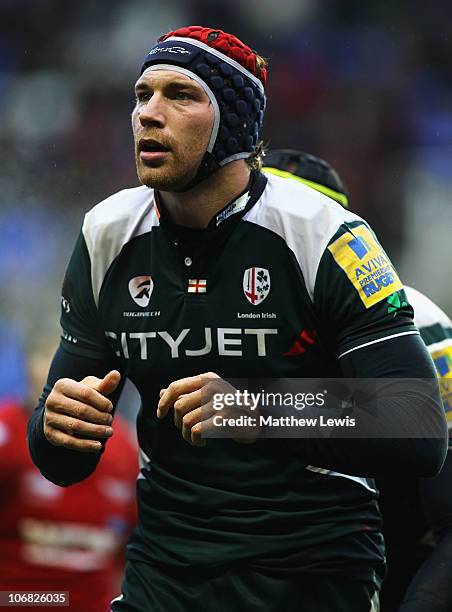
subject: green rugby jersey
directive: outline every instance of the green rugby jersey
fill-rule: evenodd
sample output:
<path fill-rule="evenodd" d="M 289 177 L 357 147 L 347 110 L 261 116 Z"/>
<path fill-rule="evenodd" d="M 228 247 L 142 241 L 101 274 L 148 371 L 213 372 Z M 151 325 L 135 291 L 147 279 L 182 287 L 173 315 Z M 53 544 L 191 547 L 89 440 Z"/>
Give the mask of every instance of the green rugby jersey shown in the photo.
<path fill-rule="evenodd" d="M 298 440 L 260 440 L 249 446 L 226 440 L 208 440 L 206 447 L 192 447 L 183 440 L 170 414 L 163 421 L 156 418 L 158 392 L 174 380 L 212 370 L 225 378 L 340 377 L 339 357 L 362 347 L 402 335 L 418 333 L 412 322 L 412 311 L 395 270 L 365 221 L 302 183 L 256 173 L 247 192 L 220 211 L 203 231 L 173 226 L 153 190 L 143 186 L 118 192 L 89 211 L 64 279 L 62 324 L 65 349 L 77 355 L 106 359 L 115 354 L 120 371 L 135 383 L 143 403 L 137 421 L 141 466 L 138 486 L 139 523 L 128 546 L 128 558 L 181 567 L 243 562 L 285 571 L 307 571 L 373 579 L 384 563 L 375 487 L 371 480 L 339 474 L 310 465 L 303 458 Z"/>

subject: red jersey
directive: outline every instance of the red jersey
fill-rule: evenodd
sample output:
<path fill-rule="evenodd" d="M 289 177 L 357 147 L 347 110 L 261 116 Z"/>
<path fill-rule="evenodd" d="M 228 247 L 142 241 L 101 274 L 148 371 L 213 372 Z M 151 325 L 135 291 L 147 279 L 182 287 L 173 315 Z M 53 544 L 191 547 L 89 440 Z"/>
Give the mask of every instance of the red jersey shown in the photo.
<path fill-rule="evenodd" d="M 29 414 L 22 406 L 10 403 L 0 405 L 0 590 L 53 591 L 69 591 L 70 605 L 68 609 L 80 612 L 106 612 L 110 610 L 110 602 L 119 592 L 118 575 L 126 540 L 136 520 L 135 484 L 138 473 L 137 447 L 126 422 L 117 416 L 113 425 L 114 432 L 94 473 L 82 482 L 66 488 L 60 487 L 45 479 L 31 461 L 26 442 L 26 431 Z"/>

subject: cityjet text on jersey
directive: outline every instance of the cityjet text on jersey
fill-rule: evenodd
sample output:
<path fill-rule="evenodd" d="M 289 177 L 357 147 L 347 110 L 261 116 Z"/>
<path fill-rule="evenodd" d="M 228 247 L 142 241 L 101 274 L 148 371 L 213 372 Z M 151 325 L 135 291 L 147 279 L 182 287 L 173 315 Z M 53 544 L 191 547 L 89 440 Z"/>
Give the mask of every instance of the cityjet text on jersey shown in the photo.
<path fill-rule="evenodd" d="M 171 358 L 188 357 L 199 357 L 214 352 L 220 356 L 239 357 L 243 356 L 243 345 L 248 337 L 247 344 L 259 358 L 267 356 L 267 336 L 278 335 L 278 328 L 216 328 L 206 327 L 202 330 L 193 330 L 189 328 L 182 329 L 179 334 L 174 336 L 167 331 L 127 332 L 121 332 L 105 331 L 106 337 L 113 341 L 114 348 L 117 356 L 127 359 L 134 358 L 146 360 L 158 351 L 160 356 L 163 345 L 167 347 Z M 201 336 L 198 346 L 195 346 L 194 335 Z"/>

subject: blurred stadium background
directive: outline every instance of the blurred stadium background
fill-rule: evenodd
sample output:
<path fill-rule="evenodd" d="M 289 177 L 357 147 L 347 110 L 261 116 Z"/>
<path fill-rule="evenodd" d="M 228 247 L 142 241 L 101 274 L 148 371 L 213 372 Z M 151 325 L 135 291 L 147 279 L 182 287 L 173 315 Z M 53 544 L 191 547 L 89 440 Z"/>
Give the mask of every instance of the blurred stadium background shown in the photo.
<path fill-rule="evenodd" d="M 263 136 L 268 146 L 301 148 L 327 159 L 338 169 L 350 190 L 352 208 L 371 222 L 405 282 L 426 293 L 452 315 L 451 260 L 448 256 L 452 229 L 452 5 L 439 0 L 403 2 L 348 0 L 229 0 L 225 2 L 201 0 L 126 0 L 62 2 L 58 0 L 0 0 L 0 368 L 0 395 L 6 386 L 18 392 L 24 382 L 15 378 L 14 336 L 27 339 L 57 338 L 60 285 L 84 212 L 114 191 L 136 185 L 130 119 L 133 102 L 132 89 L 142 57 L 160 34 L 182 25 L 197 24 L 221 28 L 237 34 L 270 60 L 269 101 Z"/>

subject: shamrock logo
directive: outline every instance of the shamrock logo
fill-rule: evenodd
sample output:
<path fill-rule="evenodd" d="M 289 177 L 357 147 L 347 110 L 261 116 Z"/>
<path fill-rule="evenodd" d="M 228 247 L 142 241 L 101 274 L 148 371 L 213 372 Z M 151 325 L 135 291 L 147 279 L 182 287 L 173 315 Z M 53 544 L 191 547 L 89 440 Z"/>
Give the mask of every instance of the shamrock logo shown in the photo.
<path fill-rule="evenodd" d="M 396 292 L 387 297 L 388 308 L 387 312 L 389 314 L 393 313 L 395 318 L 397 311 L 403 308 L 408 306 L 408 302 L 402 299 L 401 300 L 400 292 Z"/>
<path fill-rule="evenodd" d="M 263 270 L 261 268 L 257 274 L 258 285 L 257 290 L 259 293 L 263 293 L 268 291 L 270 287 L 269 283 L 268 282 L 268 277 L 267 273 Z"/>

